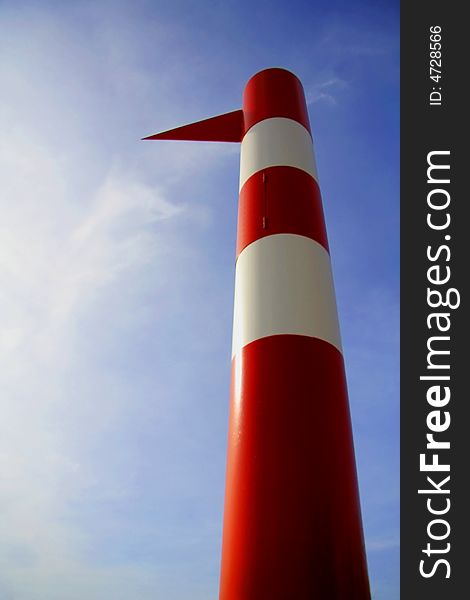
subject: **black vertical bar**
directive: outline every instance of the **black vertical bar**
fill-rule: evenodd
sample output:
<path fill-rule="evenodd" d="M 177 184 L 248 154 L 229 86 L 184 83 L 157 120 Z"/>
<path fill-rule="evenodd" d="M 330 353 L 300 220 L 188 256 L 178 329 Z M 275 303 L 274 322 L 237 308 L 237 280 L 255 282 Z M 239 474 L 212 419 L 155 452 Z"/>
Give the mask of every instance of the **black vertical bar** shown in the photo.
<path fill-rule="evenodd" d="M 468 288 L 470 251 L 467 247 L 470 195 L 465 187 L 470 167 L 470 154 L 466 141 L 470 131 L 467 96 L 469 85 L 468 51 L 469 25 L 464 15 L 465 3 L 433 1 L 401 3 L 401 365 L 401 600 L 470 598 L 467 582 L 470 576 L 469 520 L 470 506 L 470 397 L 465 377 L 470 368 L 470 353 L 468 347 Z M 439 385 L 449 387 L 451 395 L 448 405 L 432 406 L 427 399 L 428 388 Z M 440 291 L 444 299 L 451 288 L 449 304 L 455 305 L 460 295 L 460 307 L 429 307 L 428 289 Z M 420 454 L 426 454 L 425 462 L 429 464 L 437 453 L 439 464 L 450 464 L 450 471 L 420 471 Z M 449 369 L 428 368 L 428 342 L 433 335 L 451 338 L 430 341 L 432 349 L 450 350 L 450 354 L 431 355 L 431 365 L 449 365 Z M 434 169 L 428 182 L 428 154 L 437 151 L 450 153 L 432 155 L 431 162 L 450 165 L 450 170 Z M 432 433 L 435 440 L 450 442 L 450 449 L 428 449 L 426 435 Z M 447 314 L 438 321 L 443 329 L 450 321 L 450 329 L 445 332 L 438 329 L 437 318 L 428 316 L 433 313 Z M 446 411 L 451 420 L 449 428 L 437 433 L 428 427 L 445 426 Z M 420 376 L 450 376 L 450 381 L 420 380 Z M 446 204 L 449 195 L 449 206 L 441 210 L 428 206 L 428 195 L 431 191 L 430 204 Z M 449 227 L 434 230 L 427 222 L 428 213 L 434 226 L 441 226 L 450 218 Z M 440 42 L 440 64 L 430 62 L 437 47 Z M 431 283 L 428 278 L 442 280 L 451 274 L 447 283 Z M 445 511 L 450 501 L 449 511 L 440 515 L 430 513 L 429 509 Z M 438 305 L 438 294 L 433 294 L 430 301 Z M 436 492 L 419 494 L 418 489 Z M 441 40 L 435 33 L 441 28 Z M 427 271 L 438 264 L 438 269 Z M 439 414 L 429 415 L 438 409 Z"/>

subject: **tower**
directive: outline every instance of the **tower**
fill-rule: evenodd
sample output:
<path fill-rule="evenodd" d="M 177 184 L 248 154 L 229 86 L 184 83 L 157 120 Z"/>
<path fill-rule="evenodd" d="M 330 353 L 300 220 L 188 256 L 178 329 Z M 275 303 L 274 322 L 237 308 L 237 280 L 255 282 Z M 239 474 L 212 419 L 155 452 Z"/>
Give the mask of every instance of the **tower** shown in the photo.
<path fill-rule="evenodd" d="M 240 191 L 237 235 L 231 390 L 226 485 L 219 600 L 366 600 L 370 599 L 346 382 L 328 245 L 308 114 L 302 86 L 296 76 L 283 69 L 269 68 L 254 75 L 245 86 L 242 109 L 145 138 L 241 142 Z"/>

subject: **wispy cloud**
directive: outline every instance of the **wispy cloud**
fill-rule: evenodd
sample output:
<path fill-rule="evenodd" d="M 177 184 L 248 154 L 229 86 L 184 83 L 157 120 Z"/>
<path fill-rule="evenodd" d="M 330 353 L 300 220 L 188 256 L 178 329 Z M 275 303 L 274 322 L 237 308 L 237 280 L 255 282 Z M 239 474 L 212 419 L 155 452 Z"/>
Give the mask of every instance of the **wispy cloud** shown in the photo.
<path fill-rule="evenodd" d="M 367 549 L 370 551 L 375 552 L 384 550 L 388 550 L 398 548 L 400 544 L 399 540 L 395 538 L 386 538 L 388 539 L 370 540 L 367 543 Z"/>
<path fill-rule="evenodd" d="M 306 86 L 306 98 L 308 106 L 322 101 L 334 105 L 338 102 L 338 97 L 348 86 L 347 82 L 337 77 L 332 77 L 320 82 Z"/>
<path fill-rule="evenodd" d="M 101 345 L 100 332 L 85 325 L 83 317 L 104 302 L 112 304 L 112 294 L 125 295 L 127 282 L 142 286 L 141 276 L 125 277 L 127 272 L 142 273 L 141 269 L 152 260 L 159 265 L 161 278 L 165 278 L 172 265 L 167 256 L 168 235 L 155 229 L 160 222 L 184 218 L 185 209 L 168 201 L 159 189 L 139 183 L 122 169 L 111 169 L 92 197 L 83 199 L 84 207 L 70 207 L 61 184 L 67 177 L 67 172 L 59 168 L 45 150 L 24 142 L 16 146 L 6 141 L 9 163 L 17 174 L 20 166 L 12 164 L 12 156 L 29 157 L 28 180 L 6 195 L 11 200 L 5 206 L 1 233 L 0 308 L 2 316 L 2 334 L 0 338 L 2 417 L 0 428 L 0 510 L 2 514 L 0 564 L 1 577 L 26 597 L 34 599 L 41 589 L 51 589 L 54 579 L 58 590 L 73 587 L 67 598 L 99 597 L 99 590 L 118 591 L 117 580 L 135 580 L 142 571 L 125 568 L 117 575 L 110 570 L 98 570 L 79 559 L 86 535 L 63 520 L 68 504 L 86 492 L 99 475 L 67 439 L 76 427 L 81 431 L 83 448 L 121 416 L 124 400 L 114 393 L 108 398 L 98 396 L 101 384 L 95 390 L 75 380 L 76 345 L 82 338 Z M 94 422 L 87 425 L 69 405 L 80 389 L 91 396 L 80 399 L 83 414 L 93 414 Z M 81 375 L 99 385 L 99 373 L 90 367 Z M 87 582 L 81 590 L 75 586 L 80 579 Z M 7 182 L 9 173 L 0 171 L 0 178 Z M 35 176 L 41 179 L 42 187 L 34 187 Z M 126 308 L 132 315 L 132 304 Z"/>
<path fill-rule="evenodd" d="M 187 147 L 178 151 L 178 161 L 147 145 L 148 158 L 140 165 L 126 156 L 127 146 L 113 148 L 108 136 L 89 135 L 100 119 L 119 120 L 122 112 L 132 113 L 127 96 L 115 103 L 115 87 L 100 79 L 100 71 L 93 62 L 103 48 L 101 39 L 95 43 L 95 52 L 81 46 L 72 33 L 61 30 L 60 14 L 38 15 L 32 8 L 17 39 L 10 32 L 7 18 L 0 33 L 1 73 L 5 88 L 1 101 L 0 179 L 2 183 L 2 220 L 0 226 L 0 394 L 2 410 L 0 429 L 0 597 L 5 598 L 76 600 L 87 598 L 151 598 L 173 575 L 164 564 L 159 567 L 125 561 L 117 567 L 89 558 L 97 538 L 73 516 L 73 508 L 92 496 L 109 506 L 133 496 L 134 458 L 124 456 L 117 467 L 111 458 L 118 452 L 112 436 L 121 435 L 137 400 L 127 388 L 129 381 L 123 368 L 112 365 L 120 355 L 115 351 L 113 327 L 132 332 L 136 323 L 164 320 L 166 307 L 180 301 L 190 265 L 182 256 L 188 253 L 185 228 L 203 230 L 210 222 L 210 210 L 206 203 L 190 204 L 168 198 L 168 188 L 177 184 L 179 178 L 217 155 Z M 113 80 L 121 73 L 120 87 L 131 74 L 140 73 L 140 90 L 147 89 L 144 69 L 119 68 L 122 54 L 113 40 L 107 66 Z M 162 384 L 153 382 L 154 408 L 142 409 L 144 415 L 163 410 L 158 398 Z M 178 162 L 178 169 L 167 169 L 164 181 L 158 182 L 152 170 L 157 166 Z M 117 521 L 111 511 L 100 513 L 100 524 L 112 531 Z M 145 314 L 149 290 L 158 315 Z M 136 153 L 144 151 L 138 145 L 138 124 L 130 137 Z M 109 441 L 99 459 L 92 454 L 103 438 Z M 67 89 L 68 67 L 81 66 Z M 95 365 L 97 358 L 111 364 Z"/>

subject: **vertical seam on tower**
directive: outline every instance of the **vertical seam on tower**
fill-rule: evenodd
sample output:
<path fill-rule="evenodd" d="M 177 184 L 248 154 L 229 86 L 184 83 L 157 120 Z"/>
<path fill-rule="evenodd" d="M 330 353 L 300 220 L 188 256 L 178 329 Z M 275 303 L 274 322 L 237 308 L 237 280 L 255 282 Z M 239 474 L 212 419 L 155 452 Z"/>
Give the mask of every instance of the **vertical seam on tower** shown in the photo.
<path fill-rule="evenodd" d="M 262 221 L 262 225 L 263 229 L 267 229 L 268 225 L 268 209 L 267 186 L 267 175 L 265 170 L 263 170 L 262 180 L 263 184 L 263 195 L 264 213 Z"/>

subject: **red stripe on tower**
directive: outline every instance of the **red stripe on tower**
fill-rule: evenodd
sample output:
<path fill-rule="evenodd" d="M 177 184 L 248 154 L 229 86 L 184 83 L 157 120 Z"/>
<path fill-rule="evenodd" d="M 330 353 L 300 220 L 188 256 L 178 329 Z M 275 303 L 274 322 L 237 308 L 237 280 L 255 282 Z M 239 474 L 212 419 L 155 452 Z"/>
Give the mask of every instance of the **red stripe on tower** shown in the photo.
<path fill-rule="evenodd" d="M 268 69 L 252 76 L 245 89 L 242 109 L 154 136 L 150 139 L 184 139 L 241 141 L 240 183 L 232 356 L 232 375 L 220 590 L 219 600 L 370 600 L 370 595 L 361 520 L 351 424 L 329 252 L 309 122 L 302 84 L 293 74 L 282 69 Z"/>
<path fill-rule="evenodd" d="M 349 415 L 342 357 L 336 348 L 318 338 L 296 335 L 277 335 L 260 339 L 242 348 L 233 360 L 226 499 L 220 600 L 251 600 L 260 599 L 291 600 L 337 600 L 369 598 Z"/>
<path fill-rule="evenodd" d="M 275 166 L 258 171 L 247 180 L 240 192 L 238 219 L 238 229 L 236 257 L 248 245 L 261 237 L 281 233 L 291 233 L 305 236 L 317 241 L 328 251 L 328 244 L 324 221 L 320 190 L 316 180 L 304 171 L 296 168 L 283 166 Z"/>

